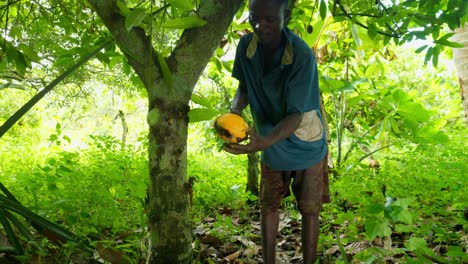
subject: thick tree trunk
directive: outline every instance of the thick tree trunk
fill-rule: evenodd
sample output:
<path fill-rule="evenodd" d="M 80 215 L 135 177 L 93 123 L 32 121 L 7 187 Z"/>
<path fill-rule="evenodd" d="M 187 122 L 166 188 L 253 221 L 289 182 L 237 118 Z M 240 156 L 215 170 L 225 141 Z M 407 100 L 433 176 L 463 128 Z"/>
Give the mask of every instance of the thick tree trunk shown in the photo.
<path fill-rule="evenodd" d="M 188 118 L 189 107 L 185 104 L 175 101 L 154 100 L 150 105 L 151 111 L 148 117 L 148 122 L 150 126 L 149 143 L 150 178 L 151 184 L 149 188 L 149 233 L 150 251 L 147 263 L 190 263 L 192 250 L 191 246 L 192 240 L 192 231 L 188 209 L 188 187 L 186 177 L 187 154 L 186 149 Z"/>
<path fill-rule="evenodd" d="M 460 85 L 460 90 L 464 111 L 465 122 L 468 127 L 468 23 L 462 28 L 458 28 L 460 29 L 455 30 L 455 34 L 452 38 L 452 40 L 459 43 L 464 44 L 465 48 L 453 48 L 453 57 L 454 61 L 457 71 L 459 79 Z"/>
<path fill-rule="evenodd" d="M 147 262 L 165 264 L 190 263 L 192 252 L 192 231 L 189 214 L 188 186 L 186 174 L 186 166 L 187 162 L 186 147 L 188 121 L 189 101 L 195 85 L 230 24 L 234 15 L 242 4 L 244 0 L 211 0 L 201 1 L 197 14 L 208 23 L 205 26 L 184 31 L 167 61 L 169 65 L 174 88 L 170 89 L 166 86 L 161 74 L 158 60 L 150 40 L 142 28 L 133 28 L 128 31 L 125 26 L 125 17 L 121 15 L 115 0 L 88 0 L 111 33 L 117 45 L 123 50 L 130 64 L 147 88 L 149 103 L 148 121 L 149 127 L 149 150 L 150 180 L 148 206 L 149 249 Z"/>

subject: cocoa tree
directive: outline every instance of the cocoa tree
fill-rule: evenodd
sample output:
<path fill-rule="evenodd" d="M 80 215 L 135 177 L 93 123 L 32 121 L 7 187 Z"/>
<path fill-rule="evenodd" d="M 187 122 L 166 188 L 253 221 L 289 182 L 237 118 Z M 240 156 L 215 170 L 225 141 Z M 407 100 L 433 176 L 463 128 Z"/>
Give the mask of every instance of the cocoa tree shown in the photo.
<path fill-rule="evenodd" d="M 149 131 L 149 145 L 150 179 L 148 207 L 149 247 L 148 263 L 176 263 L 190 263 L 192 250 L 192 230 L 188 213 L 189 203 L 186 170 L 186 145 L 189 108 L 188 104 L 195 85 L 199 77 L 230 24 L 235 13 L 243 2 L 239 0 L 227 1 L 210 0 L 201 2 L 197 12 L 198 17 L 207 22 L 205 26 L 186 30 L 177 41 L 176 45 L 167 60 L 158 55 L 145 31 L 139 27 L 126 28 L 126 17 L 122 15 L 116 1 L 88 0 L 112 35 L 116 43 L 124 52 L 130 64 L 143 82 L 148 93 L 149 107 L 148 117 Z"/>

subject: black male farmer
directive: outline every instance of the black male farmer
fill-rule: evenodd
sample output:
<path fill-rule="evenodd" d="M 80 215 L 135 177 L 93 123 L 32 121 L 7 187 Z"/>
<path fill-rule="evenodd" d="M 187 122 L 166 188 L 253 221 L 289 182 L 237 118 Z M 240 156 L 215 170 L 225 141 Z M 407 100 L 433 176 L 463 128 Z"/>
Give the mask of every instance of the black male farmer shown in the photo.
<path fill-rule="evenodd" d="M 319 231 L 319 213 L 323 202 L 329 202 L 327 174 L 323 171 L 326 164 L 327 145 L 320 112 L 320 108 L 317 66 L 315 57 L 312 51 L 304 41 L 284 25 L 290 15 L 288 0 L 249 0 L 249 20 L 254 32 L 241 38 L 237 48 L 233 71 L 233 75 L 240 83 L 232 103 L 231 113 L 239 114 L 249 103 L 254 120 L 256 132 L 252 130 L 250 142 L 245 145 L 230 144 L 225 145 L 225 150 L 233 154 L 244 154 L 262 151 L 262 163 L 260 191 L 262 249 L 263 264 L 275 264 L 275 251 L 279 220 L 278 211 L 282 198 L 288 195 L 290 186 L 295 195 L 302 218 L 302 237 L 303 263 L 310 264 L 315 262 Z"/>

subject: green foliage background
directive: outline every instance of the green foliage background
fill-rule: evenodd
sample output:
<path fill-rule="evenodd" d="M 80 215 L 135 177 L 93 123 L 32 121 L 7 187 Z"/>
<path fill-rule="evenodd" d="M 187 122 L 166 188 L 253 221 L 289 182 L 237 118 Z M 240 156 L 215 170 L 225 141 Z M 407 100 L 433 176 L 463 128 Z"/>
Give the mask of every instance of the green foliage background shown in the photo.
<path fill-rule="evenodd" d="M 388 17 L 362 19 L 369 29 L 356 26 L 359 19 L 346 20 L 342 15 L 330 16 L 333 7 L 325 1 L 299 1 L 290 24 L 316 52 L 321 76 L 320 82 L 331 135 L 330 147 L 335 169 L 331 178 L 332 203 L 325 206 L 322 215 L 320 248 L 327 263 L 381 263 L 394 257 L 404 263 L 427 263 L 429 259 L 444 263 L 462 263 L 468 261 L 466 255 L 468 244 L 466 211 L 468 207 L 466 174 L 468 161 L 466 152 L 467 130 L 463 120 L 458 84 L 451 62 L 451 48 L 459 46 L 448 40 L 458 22 L 457 13 L 463 13 L 461 1 L 407 1 L 395 7 L 398 18 L 412 17 L 404 22 L 410 28 L 420 28 L 392 41 L 377 31 L 385 29 Z M 146 102 L 142 83 L 129 66 L 121 50 L 111 45 L 49 94 L 0 139 L 0 181 L 26 206 L 36 213 L 73 231 L 95 246 L 102 244 L 122 252 L 135 262 L 143 262 L 146 249 L 146 189 L 148 182 Z M 256 198 L 245 192 L 246 174 L 246 157 L 228 155 L 222 151 L 212 129 L 212 119 L 227 110 L 237 84 L 230 76 L 235 42 L 249 26 L 241 9 L 226 36 L 227 44 L 216 51 L 198 84 L 191 103 L 187 174 L 194 179 L 192 212 L 194 227 L 205 227 L 208 218 L 213 226 L 205 231 L 227 245 L 235 235 L 250 239 L 256 236 L 247 223 L 256 216 L 250 215 L 251 204 Z M 54 77 L 74 63 L 77 57 L 88 53 L 94 46 L 110 36 L 85 3 L 63 2 L 61 7 L 50 11 L 39 5 L 31 5 L 32 21 L 27 13 L 12 4 L 11 11 L 14 16 L 1 35 L 0 66 L 0 124 Z M 120 10 L 126 17 L 126 29 L 141 27 L 154 35 L 154 45 L 160 54 L 168 56 L 181 30 L 204 22 L 191 15 L 196 2 L 170 0 L 170 8 L 157 1 L 159 27 L 153 27 L 148 15 L 150 4 L 139 1 L 118 1 Z M 25 259 L 40 256 L 62 263 L 76 253 L 74 245 L 56 246 L 51 239 L 34 234 L 41 242 L 55 252 L 39 252 L 22 237 L 22 242 L 27 250 Z M 369 245 L 365 249 L 348 257 L 343 252 L 326 254 L 329 249 L 357 244 Z M 214 263 L 214 256 L 204 255 L 201 239 L 197 236 L 194 242 L 200 263 Z M 298 216 L 293 199 L 287 198 L 283 210 L 297 220 Z M 352 8 L 372 13 L 380 10 L 368 9 L 364 0 Z M 73 20 L 62 12 L 85 9 Z M 129 132 L 125 133 L 118 112 L 124 113 Z M 370 161 L 379 161 L 380 167 L 369 167 Z M 425 17 L 413 10 L 425 11 Z M 24 27 L 8 27 L 16 23 Z M 407 42 L 405 47 L 394 46 Z"/>
<path fill-rule="evenodd" d="M 443 256 L 450 264 L 465 260 L 467 222 L 463 212 L 468 205 L 464 194 L 468 192 L 465 177 L 468 162 L 465 148 L 467 135 L 462 119 L 456 80 L 452 68 L 414 67 L 422 64 L 421 59 L 410 52 L 395 49 L 400 58 L 385 63 L 384 75 L 379 75 L 378 81 L 364 83 L 364 87 L 346 91 L 350 104 L 345 116 L 354 123 L 355 130 L 343 130 L 343 149 L 351 146 L 357 137 L 356 130 L 373 120 L 393 120 L 368 137 L 358 139 L 369 147 L 387 141 L 395 142 L 392 146 L 374 153 L 373 158 L 379 161 L 380 168 L 368 168 L 367 159 L 360 159 L 365 152 L 358 146 L 331 179 L 332 203 L 325 206 L 322 215 L 323 222 L 320 247 L 323 252 L 336 245 L 336 233 L 340 234 L 342 245 L 360 242 L 382 240 L 393 245 L 389 247 L 372 246 L 354 255 L 354 262 L 378 263 L 391 256 L 403 254 L 400 260 L 409 263 L 424 263 L 427 254 L 437 258 L 434 247 L 442 247 Z M 146 113 L 137 109 L 145 103 L 126 94 L 104 89 L 98 92 L 114 94 L 97 104 L 92 95 L 76 101 L 86 109 L 93 109 L 94 118 L 71 119 L 70 112 L 53 102 L 58 94 L 51 94 L 42 106 L 23 119 L 24 125 L 18 126 L 1 140 L 0 179 L 21 202 L 40 215 L 59 223 L 94 243 L 103 243 L 125 253 L 133 259 L 139 259 L 144 255 L 145 203 L 148 170 L 145 133 L 146 125 L 140 120 Z M 244 191 L 246 180 L 246 157 L 228 155 L 220 150 L 210 120 L 191 124 L 188 145 L 188 176 L 194 178 L 192 207 L 194 226 L 201 225 L 206 217 L 214 217 L 216 225 L 209 233 L 221 239 L 240 234 L 249 237 L 252 232 L 232 224 L 233 217 L 219 214 L 223 207 L 241 213 L 247 208 L 247 201 L 256 199 Z M 207 69 L 219 74 L 208 74 L 197 89 L 199 103 L 218 102 L 217 111 L 222 112 L 227 108 L 225 97 L 231 97 L 233 91 L 224 87 L 234 87 L 231 78 L 221 78 L 215 61 Z M 396 111 L 391 114 L 392 104 L 409 101 L 421 129 L 425 124 L 434 129 L 416 141 L 410 134 L 412 116 Z M 127 121 L 130 125 L 129 141 L 123 146 L 121 140 L 121 122 L 113 115 L 120 109 L 129 114 Z M 11 107 L 8 98 L 21 94 L 26 98 L 29 93 L 3 92 L 2 107 Z M 284 210 L 298 218 L 293 199 L 285 199 Z M 325 97 L 327 109 L 333 114 L 332 97 Z M 331 151 L 336 156 L 336 135 L 332 135 Z M 334 263 L 346 263 L 342 256 L 332 256 Z M 330 125 L 334 128 L 334 117 L 330 115 Z M 193 103 L 193 109 L 200 104 Z"/>

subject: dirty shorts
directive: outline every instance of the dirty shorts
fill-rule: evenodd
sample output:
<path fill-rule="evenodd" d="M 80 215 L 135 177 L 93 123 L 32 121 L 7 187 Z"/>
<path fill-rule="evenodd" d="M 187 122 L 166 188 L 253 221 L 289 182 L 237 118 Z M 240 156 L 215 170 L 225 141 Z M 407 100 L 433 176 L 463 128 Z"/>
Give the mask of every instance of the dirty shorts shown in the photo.
<path fill-rule="evenodd" d="M 296 198 L 299 211 L 303 214 L 318 214 L 323 203 L 330 203 L 327 155 L 322 161 L 311 167 L 303 170 L 291 171 L 274 171 L 262 163 L 260 190 L 260 202 L 262 214 L 278 210 L 281 200 L 290 194 L 290 186 Z"/>

